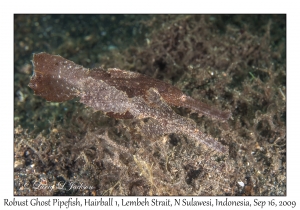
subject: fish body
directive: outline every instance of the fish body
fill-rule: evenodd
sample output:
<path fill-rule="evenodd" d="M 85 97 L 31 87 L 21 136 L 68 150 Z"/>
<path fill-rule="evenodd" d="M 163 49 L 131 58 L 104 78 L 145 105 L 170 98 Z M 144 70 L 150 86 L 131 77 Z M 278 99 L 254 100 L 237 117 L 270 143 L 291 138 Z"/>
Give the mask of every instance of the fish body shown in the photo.
<path fill-rule="evenodd" d="M 210 136 L 203 133 L 197 128 L 196 124 L 193 120 L 179 115 L 174 112 L 171 106 L 179 106 L 189 108 L 194 111 L 203 114 L 222 120 L 226 120 L 231 116 L 231 112 L 223 112 L 183 94 L 178 88 L 159 80 L 141 74 L 114 68 L 107 71 L 100 69 L 88 69 L 74 63 L 58 55 L 52 55 L 45 53 L 40 53 L 33 56 L 34 73 L 28 86 L 33 89 L 35 94 L 44 98 L 48 101 L 59 102 L 66 101 L 79 96 L 80 102 L 92 108 L 96 111 L 102 111 L 107 115 L 119 119 L 143 119 L 147 118 L 152 119 L 140 129 L 144 135 L 151 136 L 160 136 L 166 134 L 175 133 L 182 134 L 199 141 L 211 148 L 223 153 L 228 153 L 228 147 L 220 143 Z"/>

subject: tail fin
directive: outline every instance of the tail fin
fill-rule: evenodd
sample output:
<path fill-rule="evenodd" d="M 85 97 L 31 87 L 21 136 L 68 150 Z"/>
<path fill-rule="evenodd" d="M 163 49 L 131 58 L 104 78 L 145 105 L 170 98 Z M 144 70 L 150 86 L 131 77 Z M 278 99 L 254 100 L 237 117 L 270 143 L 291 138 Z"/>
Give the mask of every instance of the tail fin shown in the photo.
<path fill-rule="evenodd" d="M 33 75 L 28 86 L 33 89 L 35 94 L 44 98 L 48 101 L 59 102 L 65 101 L 74 98 L 77 94 L 76 82 L 74 83 L 84 72 L 83 70 L 84 68 L 58 55 L 52 55 L 45 53 L 39 53 L 33 55 L 33 59 L 32 61 L 34 69 Z"/>

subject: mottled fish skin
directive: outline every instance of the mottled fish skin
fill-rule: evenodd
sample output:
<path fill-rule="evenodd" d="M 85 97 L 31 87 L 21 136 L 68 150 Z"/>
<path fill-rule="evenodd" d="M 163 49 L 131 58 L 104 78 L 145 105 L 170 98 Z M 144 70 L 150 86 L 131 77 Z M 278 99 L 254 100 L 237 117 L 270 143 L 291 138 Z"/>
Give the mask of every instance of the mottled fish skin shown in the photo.
<path fill-rule="evenodd" d="M 228 147 L 223 145 L 210 136 L 200 132 L 194 121 L 176 114 L 170 106 L 179 106 L 189 108 L 194 111 L 200 113 L 222 120 L 226 120 L 231 116 L 231 112 L 222 112 L 203 103 L 195 100 L 190 97 L 185 95 L 177 88 L 169 84 L 159 80 L 151 78 L 141 74 L 117 69 L 110 69 L 106 71 L 102 69 L 96 69 L 90 70 L 74 63 L 57 55 L 52 55 L 45 53 L 40 53 L 33 56 L 34 73 L 28 86 L 33 89 L 35 94 L 44 98 L 48 101 L 60 102 L 69 100 L 75 97 L 80 97 L 80 102 L 92 108 L 96 111 L 101 111 L 111 117 L 119 119 L 139 119 L 150 118 L 151 120 L 141 128 L 141 132 L 145 135 L 150 136 L 159 136 L 172 133 L 182 134 L 199 141 L 211 148 L 219 152 L 228 153 Z"/>
<path fill-rule="evenodd" d="M 184 94 L 181 90 L 176 87 L 162 81 L 137 73 L 114 68 L 107 71 L 99 70 L 103 73 L 99 74 L 99 71 L 91 71 L 89 74 L 91 77 L 105 81 L 108 84 L 115 87 L 119 90 L 126 92 L 129 98 L 136 96 L 145 96 L 147 91 L 151 88 L 156 88 L 164 100 L 170 105 L 179 107 L 188 108 L 197 113 L 202 114 L 223 121 L 228 120 L 231 116 L 231 111 L 221 111 L 209 105 L 202 102 L 196 100 Z"/>

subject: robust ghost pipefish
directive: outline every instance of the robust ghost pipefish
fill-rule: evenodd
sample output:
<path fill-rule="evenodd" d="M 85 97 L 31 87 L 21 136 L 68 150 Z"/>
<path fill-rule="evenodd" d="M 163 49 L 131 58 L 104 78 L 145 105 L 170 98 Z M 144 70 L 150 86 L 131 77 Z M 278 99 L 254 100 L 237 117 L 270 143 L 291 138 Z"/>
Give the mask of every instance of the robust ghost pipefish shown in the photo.
<path fill-rule="evenodd" d="M 231 115 L 231 111 L 221 111 L 211 106 L 196 100 L 186 95 L 176 87 L 162 81 L 138 73 L 112 68 L 105 70 L 99 68 L 89 69 L 83 67 L 58 55 L 52 55 L 45 53 L 33 54 L 33 59 L 34 73 L 28 86 L 34 90 L 35 95 L 41 96 L 48 101 L 57 102 L 61 102 L 73 99 L 75 97 L 80 97 L 80 102 L 95 110 L 104 112 L 107 116 L 119 119 L 138 119 L 151 118 L 148 122 L 141 127 L 141 132 L 145 135 L 150 137 L 173 133 L 182 134 L 199 141 L 211 148 L 223 153 L 228 153 L 228 147 L 215 140 L 214 138 L 200 131 L 193 120 L 179 115 L 174 112 L 171 106 L 176 106 L 188 108 L 199 114 L 203 114 L 221 121 L 229 119 Z"/>

